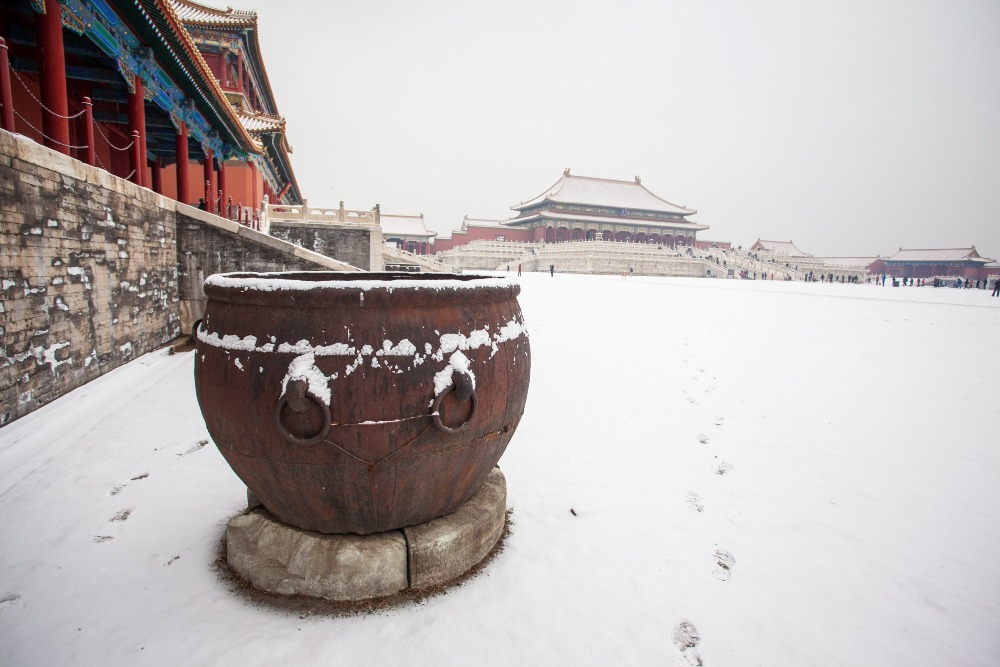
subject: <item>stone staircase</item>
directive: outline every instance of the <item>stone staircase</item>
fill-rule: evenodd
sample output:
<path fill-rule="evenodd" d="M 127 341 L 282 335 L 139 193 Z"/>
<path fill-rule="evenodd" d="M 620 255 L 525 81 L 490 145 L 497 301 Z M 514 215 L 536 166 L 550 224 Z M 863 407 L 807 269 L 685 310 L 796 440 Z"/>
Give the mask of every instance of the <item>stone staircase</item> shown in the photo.
<path fill-rule="evenodd" d="M 419 255 L 387 245 L 383 247 L 382 254 L 383 263 L 388 271 L 392 267 L 417 267 L 416 272 L 429 273 L 453 273 L 457 270 L 452 266 L 426 255 Z M 411 268 L 402 270 L 413 270 Z"/>

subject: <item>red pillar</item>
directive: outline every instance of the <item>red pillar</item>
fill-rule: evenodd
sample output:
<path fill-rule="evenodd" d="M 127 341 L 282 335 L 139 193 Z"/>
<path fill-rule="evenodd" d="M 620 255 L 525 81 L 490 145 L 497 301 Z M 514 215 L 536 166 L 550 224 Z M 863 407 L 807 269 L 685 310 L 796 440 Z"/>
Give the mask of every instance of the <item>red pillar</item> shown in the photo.
<path fill-rule="evenodd" d="M 84 153 L 84 158 L 86 163 L 91 166 L 96 166 L 96 150 L 94 137 L 93 116 L 93 105 L 90 97 L 84 97 L 83 102 L 85 113 L 83 119 L 83 130 L 84 142 L 86 146 Z"/>
<path fill-rule="evenodd" d="M 163 194 L 162 179 L 162 164 L 158 156 L 152 163 L 152 190 L 158 194 Z"/>
<path fill-rule="evenodd" d="M 220 159 L 220 168 L 218 174 L 219 206 L 219 214 L 225 217 L 225 213 L 224 208 L 226 204 L 228 192 L 226 174 L 226 166 L 224 160 Z"/>
<path fill-rule="evenodd" d="M 213 183 L 213 177 L 214 173 L 212 152 L 209 148 L 206 152 L 203 165 L 204 171 L 206 205 L 207 211 L 214 212 L 214 208 L 213 204 L 214 198 L 213 194 L 214 190 Z"/>
<path fill-rule="evenodd" d="M 179 131 L 176 136 L 176 169 L 177 191 L 177 200 L 185 204 L 191 203 L 189 198 L 188 179 L 188 136 L 186 123 L 181 122 Z"/>
<path fill-rule="evenodd" d="M 44 0 L 45 13 L 36 16 L 36 28 L 40 54 L 41 103 L 50 111 L 42 110 L 44 142 L 45 145 L 66 155 L 70 155 L 69 142 L 68 106 L 61 10 L 57 0 Z"/>
<path fill-rule="evenodd" d="M 255 165 L 253 162 L 248 162 L 251 182 L 250 195 L 251 200 L 247 205 L 255 211 L 260 204 L 257 187 L 257 173 Z"/>
<path fill-rule="evenodd" d="M 0 128 L 11 132 L 15 132 L 14 123 L 14 118 L 9 66 L 8 51 L 4 38 L 0 37 L 0 104 L 2 104 L 2 109 L 0 109 Z"/>
<path fill-rule="evenodd" d="M 131 177 L 131 181 L 137 185 L 142 185 L 141 174 L 144 167 L 144 161 L 140 155 L 141 147 L 141 142 L 138 131 L 132 130 L 132 143 L 129 151 L 131 158 L 132 173 Z"/>
<path fill-rule="evenodd" d="M 137 74 L 134 78 L 134 93 L 130 93 L 128 99 L 128 112 L 130 128 L 133 133 L 138 133 L 139 147 L 139 163 L 136 167 L 136 178 L 134 182 L 141 186 L 147 186 L 145 170 L 147 162 L 145 116 L 145 104 L 142 80 Z"/>

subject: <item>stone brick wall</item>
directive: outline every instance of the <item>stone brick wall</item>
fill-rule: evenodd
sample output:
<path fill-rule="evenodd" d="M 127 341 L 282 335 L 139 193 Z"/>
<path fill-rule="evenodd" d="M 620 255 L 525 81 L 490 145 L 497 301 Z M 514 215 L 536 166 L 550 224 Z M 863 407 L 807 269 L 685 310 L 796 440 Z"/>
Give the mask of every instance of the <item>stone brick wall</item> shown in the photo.
<path fill-rule="evenodd" d="M 335 226 L 319 223 L 278 221 L 272 220 L 270 232 L 272 236 L 365 270 L 381 270 L 380 266 L 372 267 L 372 231 L 369 227 L 347 228 L 341 225 Z M 374 248 L 380 254 L 381 248 Z"/>
<path fill-rule="evenodd" d="M 186 332 L 204 309 L 203 278 L 218 271 L 351 270 L 355 268 L 179 203 L 50 150 L 30 140 L 0 130 L 0 427 Z"/>
<path fill-rule="evenodd" d="M 177 336 L 180 331 L 175 245 L 176 214 L 161 196 L 6 132 L 0 132 L 0 387 L 0 425 L 9 422 Z"/>
<path fill-rule="evenodd" d="M 353 270 L 351 266 L 280 239 L 250 229 L 189 206 L 177 204 L 177 268 L 180 291 L 180 313 L 182 330 L 186 333 L 191 331 L 194 323 L 203 316 L 207 301 L 203 288 L 204 278 L 215 273 L 239 271 L 274 272 L 282 271 Z"/>

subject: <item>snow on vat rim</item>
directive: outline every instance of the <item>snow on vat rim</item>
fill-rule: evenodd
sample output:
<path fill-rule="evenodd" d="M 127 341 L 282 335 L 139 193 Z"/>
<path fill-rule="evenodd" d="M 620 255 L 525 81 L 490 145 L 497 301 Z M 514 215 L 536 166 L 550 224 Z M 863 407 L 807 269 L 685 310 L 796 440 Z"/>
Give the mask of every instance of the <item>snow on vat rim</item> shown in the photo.
<path fill-rule="evenodd" d="M 398 274 L 385 274 L 387 279 L 312 280 L 287 277 L 290 273 L 260 273 L 240 272 L 238 273 L 214 274 L 205 279 L 205 285 L 222 288 L 241 289 L 245 291 L 271 292 L 278 291 L 351 290 L 359 289 L 365 291 L 376 289 L 385 289 L 391 291 L 401 289 L 465 290 L 487 288 L 514 288 L 518 283 L 507 278 L 474 275 L 452 278 L 436 278 L 436 274 L 423 274 L 431 277 L 421 279 L 389 277 Z M 308 276 L 313 273 L 317 276 L 335 275 L 331 272 L 293 272 L 294 276 Z"/>

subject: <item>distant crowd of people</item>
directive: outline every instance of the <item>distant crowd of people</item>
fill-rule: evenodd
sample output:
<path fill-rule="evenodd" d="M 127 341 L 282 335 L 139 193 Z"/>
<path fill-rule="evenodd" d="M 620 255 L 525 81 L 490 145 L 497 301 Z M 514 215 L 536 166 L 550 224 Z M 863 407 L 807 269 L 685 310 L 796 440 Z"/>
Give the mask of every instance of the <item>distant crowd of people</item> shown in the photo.
<path fill-rule="evenodd" d="M 935 277 L 930 280 L 933 287 L 946 287 L 970 289 L 988 289 L 988 279 L 976 279 L 973 283 L 972 279 L 960 277 L 950 278 Z M 927 286 L 927 279 L 923 278 L 904 277 L 900 278 L 883 273 L 881 276 L 869 277 L 866 282 L 881 286 L 885 286 L 886 282 L 891 280 L 891 286 Z M 1000 296 L 1000 278 L 994 281 L 992 296 Z"/>

